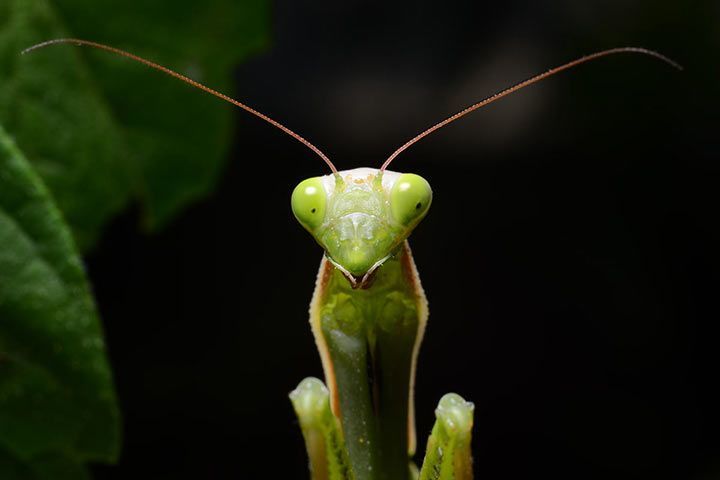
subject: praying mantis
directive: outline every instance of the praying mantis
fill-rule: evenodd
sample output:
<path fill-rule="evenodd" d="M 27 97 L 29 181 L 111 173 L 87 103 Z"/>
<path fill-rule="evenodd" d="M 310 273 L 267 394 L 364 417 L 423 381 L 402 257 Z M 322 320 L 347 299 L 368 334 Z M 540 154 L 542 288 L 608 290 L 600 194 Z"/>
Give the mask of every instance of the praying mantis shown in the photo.
<path fill-rule="evenodd" d="M 505 96 L 570 68 L 613 54 L 634 53 L 651 56 L 679 69 L 680 65 L 655 51 L 634 47 L 613 48 L 584 56 L 546 71 L 465 108 L 408 140 L 378 167 L 338 171 L 329 158 L 312 143 L 280 123 L 245 104 L 163 66 L 114 47 L 79 39 L 57 39 L 31 46 L 24 53 L 51 45 L 70 44 L 92 47 L 129 58 L 174 77 L 234 105 L 273 125 L 313 151 L 330 169 L 329 175 L 302 180 L 291 193 L 291 208 L 295 217 L 324 250 L 310 307 L 310 324 L 323 366 L 325 382 L 308 377 L 289 395 L 304 436 L 312 480 L 468 480 L 472 478 L 471 435 L 474 405 L 455 393 L 443 396 L 436 410 L 436 421 L 428 441 L 425 458 L 419 472 L 412 462 L 416 449 L 415 415 L 413 394 L 417 360 L 429 314 L 427 302 L 407 239 L 428 212 L 434 196 L 429 182 L 415 173 L 400 173 L 388 170 L 392 162 L 413 144 L 450 123 Z"/>

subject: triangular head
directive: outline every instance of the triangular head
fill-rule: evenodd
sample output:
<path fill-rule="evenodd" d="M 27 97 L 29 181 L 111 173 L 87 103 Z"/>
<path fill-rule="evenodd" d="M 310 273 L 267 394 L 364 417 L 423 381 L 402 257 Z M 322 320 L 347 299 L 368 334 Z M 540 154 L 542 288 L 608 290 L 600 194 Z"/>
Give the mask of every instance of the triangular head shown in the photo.
<path fill-rule="evenodd" d="M 432 201 L 432 191 L 428 182 L 420 176 L 412 173 L 400 173 L 369 168 L 359 168 L 325 176 L 309 178 L 303 181 L 294 189 L 291 199 L 292 211 L 302 226 L 308 230 L 324 250 L 328 259 L 345 274 L 354 286 L 363 286 L 381 264 L 398 251 L 403 242 L 427 213 Z"/>

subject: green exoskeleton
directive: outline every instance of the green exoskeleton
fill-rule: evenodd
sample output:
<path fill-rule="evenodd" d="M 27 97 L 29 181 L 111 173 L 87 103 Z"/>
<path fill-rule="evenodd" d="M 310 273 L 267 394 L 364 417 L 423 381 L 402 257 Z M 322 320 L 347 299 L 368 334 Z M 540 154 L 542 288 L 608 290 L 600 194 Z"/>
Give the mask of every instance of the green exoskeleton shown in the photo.
<path fill-rule="evenodd" d="M 78 39 L 58 39 L 31 47 L 25 52 L 53 44 L 66 43 L 94 47 L 127 57 L 175 77 L 237 106 L 277 127 L 315 152 L 331 169 L 330 175 L 303 180 L 294 190 L 291 199 L 292 212 L 300 223 L 315 239 L 324 251 L 310 308 L 310 324 L 322 361 L 326 383 L 314 378 L 305 379 L 290 395 L 305 440 L 313 480 L 468 480 L 473 477 L 470 447 L 474 405 L 455 394 L 448 394 L 440 400 L 436 413 L 436 422 L 428 441 L 424 461 L 419 473 L 411 461 L 416 449 L 413 393 L 416 361 L 428 318 L 427 302 L 407 239 L 429 210 L 433 194 L 429 182 L 417 174 L 392 172 L 386 169 L 398 155 L 420 139 L 470 112 L 554 74 L 594 59 L 617 53 L 640 53 L 654 57 L 679 68 L 673 61 L 653 51 L 631 47 L 611 49 L 585 56 L 542 73 L 470 106 L 415 136 L 391 154 L 380 167 L 338 171 L 325 154 L 305 139 L 283 125 L 246 105 L 162 66 L 113 47 Z"/>

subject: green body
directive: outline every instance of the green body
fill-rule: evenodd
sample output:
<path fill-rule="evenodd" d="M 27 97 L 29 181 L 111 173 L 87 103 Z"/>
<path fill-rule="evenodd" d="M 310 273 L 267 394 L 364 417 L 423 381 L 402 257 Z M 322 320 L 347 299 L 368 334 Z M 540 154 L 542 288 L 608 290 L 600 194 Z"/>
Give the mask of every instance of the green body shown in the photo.
<path fill-rule="evenodd" d="M 329 399 L 329 392 L 320 380 L 311 377 L 303 380 L 300 384 L 290 395 L 293 407 L 299 419 L 309 458 L 311 475 L 315 479 L 354 480 L 339 422 L 331 410 Z"/>
<path fill-rule="evenodd" d="M 412 381 L 416 352 L 427 316 L 426 302 L 419 283 L 415 282 L 414 266 L 407 246 L 403 245 L 398 253 L 386 261 L 376 273 L 371 286 L 365 289 L 353 288 L 343 274 L 329 262 L 323 261 L 311 312 L 311 321 L 321 350 L 326 352 L 326 375 L 332 394 L 333 409 L 341 420 L 350 457 L 354 460 L 354 470 L 358 480 L 384 479 L 402 480 L 407 478 L 409 456 L 414 450 L 414 422 L 412 418 Z"/>
<path fill-rule="evenodd" d="M 311 178 L 301 183 L 292 195 L 293 213 L 324 249 L 325 255 L 321 264 L 310 312 L 311 325 L 324 367 L 332 413 L 338 421 L 339 431 L 316 429 L 319 433 L 328 432 L 321 441 L 307 432 L 313 416 L 296 409 L 302 425 L 314 480 L 353 478 L 357 480 L 408 480 L 417 473 L 410 460 L 415 450 L 413 391 L 416 361 L 428 316 L 427 303 L 406 238 L 428 210 L 433 196 L 428 183 L 419 176 L 367 169 L 356 169 L 333 176 Z M 342 453 L 317 446 L 337 443 L 333 435 L 342 438 Z M 440 479 L 467 479 L 471 477 L 450 473 Z M 347 468 L 325 468 L 319 465 L 339 465 Z"/>
<path fill-rule="evenodd" d="M 447 394 L 441 400 L 436 411 L 436 422 L 428 442 L 425 460 L 420 476 L 420 480 L 472 480 L 472 460 L 470 446 L 474 405 L 466 401 L 456 394 Z"/>

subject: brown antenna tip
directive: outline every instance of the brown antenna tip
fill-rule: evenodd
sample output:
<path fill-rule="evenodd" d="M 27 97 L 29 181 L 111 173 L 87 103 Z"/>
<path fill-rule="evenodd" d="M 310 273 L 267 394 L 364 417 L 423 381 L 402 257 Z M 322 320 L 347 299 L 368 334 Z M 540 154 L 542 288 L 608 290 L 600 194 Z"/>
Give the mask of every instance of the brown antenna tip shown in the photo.
<path fill-rule="evenodd" d="M 532 77 L 469 106 L 464 109 L 429 128 L 412 138 L 390 155 L 381 166 L 380 170 L 384 171 L 397 156 L 418 141 L 439 129 L 466 115 L 499 99 L 549 77 L 587 62 L 601 58 L 609 55 L 621 53 L 638 53 L 653 57 L 662 61 L 679 70 L 683 70 L 682 66 L 673 60 L 655 51 L 639 47 L 620 47 L 601 51 L 581 57 Z"/>

